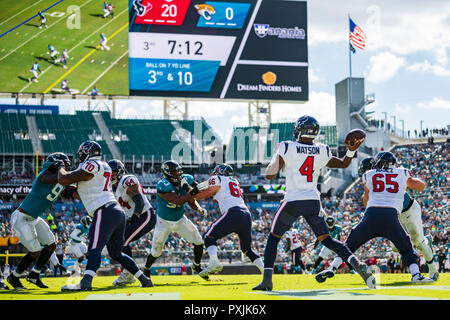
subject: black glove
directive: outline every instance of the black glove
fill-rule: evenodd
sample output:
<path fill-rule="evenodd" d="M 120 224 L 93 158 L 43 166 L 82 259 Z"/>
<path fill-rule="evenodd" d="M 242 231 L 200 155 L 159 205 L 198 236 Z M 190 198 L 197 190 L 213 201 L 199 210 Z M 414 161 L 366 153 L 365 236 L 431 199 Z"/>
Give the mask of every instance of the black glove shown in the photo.
<path fill-rule="evenodd" d="M 57 170 L 58 170 L 62 167 L 65 167 L 64 161 L 60 160 L 58 160 L 53 163 L 53 167 Z"/>

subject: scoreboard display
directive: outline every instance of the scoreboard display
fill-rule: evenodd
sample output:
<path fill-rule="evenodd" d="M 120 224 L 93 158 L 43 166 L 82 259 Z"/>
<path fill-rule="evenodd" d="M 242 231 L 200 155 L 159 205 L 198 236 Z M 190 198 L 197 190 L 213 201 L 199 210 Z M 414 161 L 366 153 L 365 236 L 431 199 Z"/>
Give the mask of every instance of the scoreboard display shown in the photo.
<path fill-rule="evenodd" d="M 129 90 L 131 96 L 173 97 L 251 100 L 308 101 L 308 72 L 306 2 L 301 1 L 259 0 L 206 1 L 190 0 L 129 0 Z"/>

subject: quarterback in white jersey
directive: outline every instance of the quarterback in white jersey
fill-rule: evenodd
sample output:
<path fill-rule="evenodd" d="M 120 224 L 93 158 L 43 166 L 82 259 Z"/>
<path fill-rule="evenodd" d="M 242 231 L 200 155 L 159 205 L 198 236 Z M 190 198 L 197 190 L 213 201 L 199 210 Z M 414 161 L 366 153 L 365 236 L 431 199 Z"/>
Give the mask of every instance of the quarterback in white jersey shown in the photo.
<path fill-rule="evenodd" d="M 68 285 L 61 288 L 62 291 L 71 291 L 92 290 L 92 281 L 98 268 L 100 267 L 102 250 L 106 245 L 110 257 L 118 262 L 133 275 L 140 280 L 142 287 L 153 287 L 151 280 L 144 275 L 139 269 L 133 259 L 122 253 L 126 219 L 124 211 L 121 209 L 113 194 L 111 179 L 112 171 L 110 167 L 107 163 L 100 160 L 101 156 L 101 147 L 96 141 L 86 141 L 81 144 L 77 153 L 81 163 L 78 169 L 69 173 L 60 167 L 58 174 L 58 182 L 62 185 L 66 186 L 77 182 L 77 193 L 89 215 L 93 217 L 92 224 L 89 230 L 89 239 L 88 256 L 86 270 L 80 283 L 73 285 Z"/>
<path fill-rule="evenodd" d="M 425 187 L 425 183 L 419 179 L 412 177 L 408 169 L 394 167 L 397 161 L 394 155 L 390 152 L 380 152 L 376 157 L 374 169 L 367 172 L 362 175 L 362 180 L 365 185 L 363 199 L 363 204 L 366 208 L 363 219 L 359 223 L 351 232 L 347 238 L 346 243 L 350 250 L 354 251 L 358 250 L 361 246 L 371 239 L 378 237 L 386 238 L 394 243 L 402 257 L 403 262 L 407 265 L 412 277 L 411 283 L 426 283 L 434 281 L 425 277 L 419 272 L 418 259 L 414 251 L 410 236 L 400 222 L 399 215 L 402 211 L 404 195 L 407 187 L 415 190 L 422 191 Z M 316 275 L 324 281 L 327 278 L 333 276 L 334 270 L 342 261 L 338 256 L 332 264 L 332 268 Z"/>
<path fill-rule="evenodd" d="M 111 178 L 114 192 L 117 200 L 127 216 L 127 222 L 125 232 L 125 240 L 122 252 L 132 258 L 132 249 L 130 243 L 139 239 L 151 231 L 155 226 L 157 218 L 151 205 L 144 193 L 138 179 L 134 175 L 126 174 L 125 166 L 120 160 L 114 159 L 107 162 L 113 172 Z M 134 283 L 137 279 L 125 269 L 112 284 L 119 286 Z"/>
<path fill-rule="evenodd" d="M 219 164 L 214 169 L 208 182 L 208 188 L 194 196 L 195 199 L 204 199 L 212 197 L 218 203 L 222 216 L 214 222 L 204 236 L 206 246 L 210 259 L 208 267 L 199 273 L 200 276 L 219 272 L 223 269 L 217 255 L 217 245 L 216 241 L 231 233 L 237 233 L 240 240 L 240 248 L 243 253 L 247 255 L 252 262 L 263 272 L 263 263 L 259 255 L 252 250 L 251 245 L 251 225 L 252 227 L 251 215 L 243 199 L 242 191 L 241 191 L 238 180 L 232 177 L 233 169 L 230 165 L 224 164 Z"/>
<path fill-rule="evenodd" d="M 361 276 L 370 288 L 375 288 L 375 279 L 368 269 L 367 265 L 361 263 L 343 243 L 331 237 L 326 222 L 319 215 L 321 209 L 320 194 L 317 188 L 317 184 L 321 169 L 326 166 L 330 168 L 345 168 L 349 166 L 356 151 L 365 139 L 349 139 L 345 142 L 348 149 L 346 156 L 342 159 L 333 156 L 329 147 L 323 144 L 314 142 L 320 131 L 320 127 L 316 119 L 310 116 L 301 116 L 294 125 L 293 141 L 283 141 L 277 147 L 271 161 L 266 169 L 266 177 L 272 181 L 284 166 L 286 178 L 286 194 L 277 211 L 273 220 L 264 255 L 264 272 L 263 281 L 252 290 L 262 290 L 271 291 L 273 286 L 272 281 L 272 274 L 277 252 L 278 243 L 283 235 L 299 217 L 303 216 L 320 242 L 326 247 L 335 252 L 349 262 Z"/>

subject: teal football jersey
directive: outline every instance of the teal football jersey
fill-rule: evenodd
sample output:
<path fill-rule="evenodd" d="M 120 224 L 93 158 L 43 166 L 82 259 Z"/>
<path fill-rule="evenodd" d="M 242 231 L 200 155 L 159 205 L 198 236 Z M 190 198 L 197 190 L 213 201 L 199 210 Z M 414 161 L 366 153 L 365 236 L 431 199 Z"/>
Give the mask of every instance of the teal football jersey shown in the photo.
<path fill-rule="evenodd" d="M 39 179 L 40 175 L 49 168 L 52 164 L 51 162 L 47 162 L 43 164 L 43 170 L 39 174 L 34 181 L 30 192 L 25 198 L 19 207 L 32 217 L 37 218 L 47 211 L 49 209 L 59 196 L 61 192 L 66 188 L 59 184 L 48 184 L 42 183 Z"/>
<path fill-rule="evenodd" d="M 410 206 L 412 201 L 413 201 L 413 200 L 407 191 L 406 193 L 405 191 L 404 198 L 403 207 L 402 212 L 406 211 Z"/>
<path fill-rule="evenodd" d="M 166 220 L 171 221 L 177 221 L 181 219 L 185 211 L 184 205 L 178 205 L 170 203 L 163 199 L 157 194 L 156 198 L 157 208 L 157 215 Z M 174 187 L 165 177 L 157 182 L 156 186 L 157 192 L 167 193 L 169 192 L 173 192 L 180 196 L 186 195 L 186 191 L 182 190 L 181 187 Z M 194 179 L 191 175 L 183 174 L 181 178 L 185 178 L 189 184 L 193 183 Z"/>
<path fill-rule="evenodd" d="M 338 239 L 341 231 L 342 231 L 342 227 L 339 225 L 335 225 L 333 229 L 334 230 L 330 230 L 330 234 L 332 238 L 337 239 Z"/>

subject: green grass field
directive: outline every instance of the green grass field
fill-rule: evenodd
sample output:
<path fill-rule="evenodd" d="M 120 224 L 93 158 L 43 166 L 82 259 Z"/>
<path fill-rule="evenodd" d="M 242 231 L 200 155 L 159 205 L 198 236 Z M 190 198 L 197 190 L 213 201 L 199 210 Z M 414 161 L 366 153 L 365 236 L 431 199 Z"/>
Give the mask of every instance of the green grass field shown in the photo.
<path fill-rule="evenodd" d="M 68 283 L 77 283 L 79 279 L 71 278 L 44 278 L 43 282 L 48 285 L 49 289 L 40 289 L 23 279 L 22 283 L 28 290 L 18 291 L 14 290 L 0 291 L 0 300 L 26 300 L 45 299 L 68 300 L 126 300 L 130 299 L 135 300 L 296 300 L 300 299 L 311 300 L 394 300 L 399 299 L 403 300 L 450 299 L 450 274 L 441 274 L 438 281 L 430 284 L 411 284 L 409 274 L 383 274 L 377 279 L 380 286 L 375 290 L 371 290 L 366 287 L 359 276 L 354 274 L 339 274 L 321 284 L 316 282 L 313 275 L 274 275 L 274 290 L 270 292 L 252 291 L 253 287 L 261 281 L 261 275 L 213 275 L 208 282 L 197 276 L 152 276 L 152 280 L 155 286 L 151 288 L 139 288 L 139 282 L 123 287 L 114 287 L 111 282 L 117 277 L 95 277 L 93 285 L 93 290 L 88 292 L 61 292 L 60 288 Z"/>
<path fill-rule="evenodd" d="M 0 92 L 18 92 L 51 93 L 52 88 L 60 88 L 60 82 L 65 79 L 69 79 L 69 88 L 78 90 L 82 93 L 89 93 L 95 84 L 102 94 L 128 95 L 128 0 L 113 0 L 114 10 L 114 18 L 109 17 L 103 18 L 102 1 L 96 0 L 66 0 L 45 12 L 48 28 L 39 29 L 40 21 L 38 17 L 0 38 Z M 57 0 L 21 0 L 17 1 L 0 1 L 0 35 L 46 8 L 57 2 Z M 47 47 L 50 42 L 60 52 L 59 57 L 64 49 L 68 49 L 69 58 L 67 64 L 67 69 L 63 69 L 62 64 L 53 64 L 47 51 Z M 80 17 L 80 29 L 69 29 L 68 22 L 75 21 L 70 17 L 73 13 L 69 7 L 75 5 L 79 7 Z M 42 73 L 38 78 L 38 83 L 29 83 L 27 79 L 33 76 L 29 70 L 35 61 L 39 63 Z M 99 51 L 100 35 L 102 31 L 108 39 L 109 51 Z"/>

